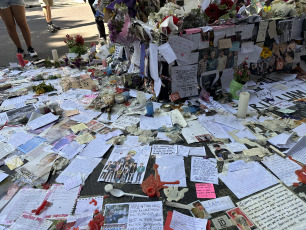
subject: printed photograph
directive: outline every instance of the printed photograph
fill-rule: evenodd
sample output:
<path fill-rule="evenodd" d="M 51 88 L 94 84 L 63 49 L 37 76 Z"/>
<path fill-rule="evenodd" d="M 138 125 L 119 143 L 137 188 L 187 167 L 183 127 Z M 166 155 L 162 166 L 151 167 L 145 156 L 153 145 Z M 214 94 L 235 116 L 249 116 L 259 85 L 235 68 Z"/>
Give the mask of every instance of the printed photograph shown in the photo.
<path fill-rule="evenodd" d="M 193 207 L 190 211 L 193 216 L 197 218 L 206 219 L 210 218 L 211 217 L 209 213 L 205 210 L 204 206 L 202 205 L 200 201 L 196 201 L 192 203 L 191 203 Z"/>
<path fill-rule="evenodd" d="M 232 209 L 226 212 L 230 218 L 231 218 L 240 230 L 251 230 L 251 228 L 254 224 L 250 221 L 242 211 L 237 207 L 237 208 Z"/>
<path fill-rule="evenodd" d="M 1 182 L 0 191 L 0 210 L 11 200 L 20 188 L 18 184 L 14 183 L 10 177 L 7 177 L 6 179 Z"/>
<path fill-rule="evenodd" d="M 208 145 L 208 146 L 211 151 L 215 156 L 218 161 L 222 161 L 227 160 L 232 158 L 233 153 L 229 150 L 227 149 L 225 144 L 222 142 L 215 142 L 217 143 L 209 144 Z"/>
<path fill-rule="evenodd" d="M 127 225 L 128 221 L 129 205 L 130 204 L 106 204 L 105 207 L 104 215 L 105 219 L 105 225 L 111 225 L 115 224 L 123 225 Z M 120 226 L 121 228 L 124 226 Z M 119 227 L 118 225 L 116 226 Z M 107 227 L 106 229 L 108 229 Z"/>
<path fill-rule="evenodd" d="M 135 147 L 115 146 L 108 160 L 103 168 L 101 173 L 97 181 L 102 181 L 116 183 L 123 183 L 140 184 L 142 183 L 148 161 L 150 155 L 151 147 L 147 146 L 139 147 Z"/>

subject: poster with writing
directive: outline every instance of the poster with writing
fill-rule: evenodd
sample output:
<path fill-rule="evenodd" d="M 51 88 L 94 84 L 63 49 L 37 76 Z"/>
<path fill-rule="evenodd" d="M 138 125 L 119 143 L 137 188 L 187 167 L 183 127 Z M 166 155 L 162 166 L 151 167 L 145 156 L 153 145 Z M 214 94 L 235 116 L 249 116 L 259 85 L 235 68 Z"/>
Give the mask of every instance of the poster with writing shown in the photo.
<path fill-rule="evenodd" d="M 306 204 L 299 198 L 284 186 L 279 184 L 266 190 L 241 201 L 237 203 L 238 207 L 249 217 L 258 228 L 263 230 L 274 229 L 282 230 L 289 229 L 302 229 L 305 227 L 306 211 Z"/>
<path fill-rule="evenodd" d="M 198 86 L 197 79 L 197 71 L 198 65 L 196 64 L 197 65 L 177 66 L 171 68 L 172 84 L 172 93 L 178 92 L 181 98 L 193 96 L 198 95 L 198 91 L 197 86 Z"/>
<path fill-rule="evenodd" d="M 108 204 L 105 205 L 104 218 L 105 216 L 104 225 L 102 228 L 104 230 L 116 229 L 117 230 L 126 229 L 131 230 L 142 229 L 146 229 L 163 230 L 163 224 L 162 203 L 160 200 L 155 202 L 144 202 L 130 203 Z"/>
<path fill-rule="evenodd" d="M 151 150 L 150 146 L 135 147 L 125 146 L 115 146 L 108 160 L 104 166 L 100 175 L 97 181 L 102 181 L 114 183 L 124 183 L 141 184 L 143 180 Z"/>

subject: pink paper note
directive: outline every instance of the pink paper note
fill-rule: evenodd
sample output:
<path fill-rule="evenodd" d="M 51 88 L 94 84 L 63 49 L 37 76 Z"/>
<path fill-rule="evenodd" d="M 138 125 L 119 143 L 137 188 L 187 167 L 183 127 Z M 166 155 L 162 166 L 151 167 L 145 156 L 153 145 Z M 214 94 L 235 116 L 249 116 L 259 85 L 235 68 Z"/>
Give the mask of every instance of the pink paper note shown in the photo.
<path fill-rule="evenodd" d="M 209 183 L 197 183 L 195 184 L 196 188 L 197 198 L 216 198 L 216 196 L 213 184 Z"/>

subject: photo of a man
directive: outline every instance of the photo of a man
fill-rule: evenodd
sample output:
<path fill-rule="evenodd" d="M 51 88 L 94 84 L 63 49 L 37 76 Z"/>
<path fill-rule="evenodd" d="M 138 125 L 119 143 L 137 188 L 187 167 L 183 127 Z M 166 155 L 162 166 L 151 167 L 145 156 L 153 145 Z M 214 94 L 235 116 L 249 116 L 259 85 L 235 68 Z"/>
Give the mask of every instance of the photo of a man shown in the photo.
<path fill-rule="evenodd" d="M 209 148 L 213 154 L 214 154 L 218 161 L 222 161 L 227 160 L 232 158 L 232 155 L 233 153 L 227 149 L 223 142 L 216 142 L 218 143 L 210 144 L 208 146 Z"/>
<path fill-rule="evenodd" d="M 239 208 L 235 208 L 235 209 L 230 210 L 226 212 L 228 215 L 235 223 L 240 230 L 251 230 L 251 227 L 254 225 L 245 215 Z"/>

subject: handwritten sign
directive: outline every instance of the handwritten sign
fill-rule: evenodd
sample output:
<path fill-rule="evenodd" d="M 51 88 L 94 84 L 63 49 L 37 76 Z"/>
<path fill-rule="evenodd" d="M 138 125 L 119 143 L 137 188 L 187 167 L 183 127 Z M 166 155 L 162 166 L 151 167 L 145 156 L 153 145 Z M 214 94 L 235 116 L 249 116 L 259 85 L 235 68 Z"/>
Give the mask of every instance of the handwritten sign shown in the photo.
<path fill-rule="evenodd" d="M 177 155 L 177 145 L 154 145 L 152 146 L 152 150 L 151 154 L 154 155 Z"/>
<path fill-rule="evenodd" d="M 228 196 L 224 196 L 226 197 L 222 197 L 205 201 L 201 202 L 203 206 L 204 206 L 208 213 L 210 213 L 210 214 L 226 210 L 234 208 L 235 206 L 230 197 Z"/>
<path fill-rule="evenodd" d="M 196 188 L 197 198 L 216 198 L 216 196 L 213 184 L 209 183 L 211 184 L 206 184 L 196 183 L 195 186 Z"/>
<path fill-rule="evenodd" d="M 194 46 L 194 42 L 184 38 L 177 36 L 173 36 L 168 41 L 170 45 L 175 53 L 177 58 L 185 62 L 188 62 L 189 57 L 192 50 Z"/>
<path fill-rule="evenodd" d="M 123 50 L 123 46 L 120 46 L 116 45 L 115 47 L 115 51 L 113 57 L 114 55 L 114 59 L 122 58 Z"/>
<path fill-rule="evenodd" d="M 196 64 L 197 65 L 180 66 L 176 66 L 171 68 L 172 76 L 172 93 L 178 92 L 181 98 L 193 96 L 198 95 L 198 90 L 197 75 L 198 65 Z"/>
<path fill-rule="evenodd" d="M 127 229 L 131 230 L 144 229 L 163 229 L 163 219 L 162 208 L 162 204 L 161 200 L 156 202 L 148 202 L 134 203 L 130 203 L 129 208 L 128 225 Z"/>
<path fill-rule="evenodd" d="M 257 37 L 256 42 L 261 42 L 265 41 L 266 34 L 269 22 L 270 21 L 261 21 L 259 25 L 259 27 Z"/>
<path fill-rule="evenodd" d="M 212 161 L 208 159 L 204 159 L 200 157 L 192 157 L 191 168 L 191 174 L 190 179 L 191 181 L 209 183 L 218 184 L 218 178 L 217 173 L 218 175 L 216 164 L 216 162 L 212 162 Z"/>

